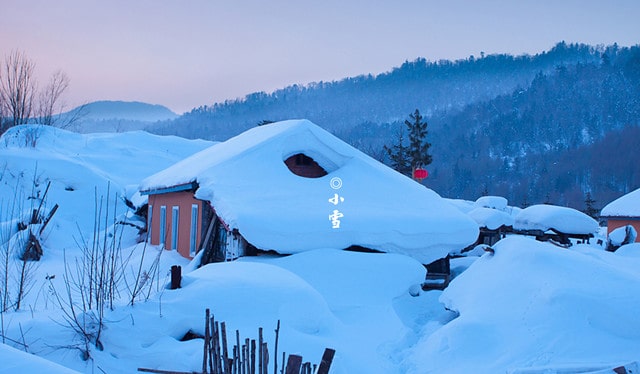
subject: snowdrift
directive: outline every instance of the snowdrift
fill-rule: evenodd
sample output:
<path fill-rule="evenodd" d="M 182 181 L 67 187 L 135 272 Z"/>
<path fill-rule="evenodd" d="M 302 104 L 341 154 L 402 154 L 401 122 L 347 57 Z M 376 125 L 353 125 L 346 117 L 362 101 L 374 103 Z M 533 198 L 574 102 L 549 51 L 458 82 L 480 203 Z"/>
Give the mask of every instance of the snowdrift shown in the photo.
<path fill-rule="evenodd" d="M 459 317 L 429 336 L 425 336 L 412 350 L 412 354 L 405 363 L 407 372 L 418 373 L 494 373 L 523 368 L 582 366 L 622 365 L 640 359 L 640 320 L 636 317 L 640 306 L 640 295 L 636 291 L 640 286 L 640 257 L 620 256 L 585 245 L 578 245 L 569 250 L 562 250 L 552 245 L 520 237 L 509 237 L 495 245 L 495 255 L 486 254 L 450 284 L 440 298 L 446 307 L 459 312 Z"/>

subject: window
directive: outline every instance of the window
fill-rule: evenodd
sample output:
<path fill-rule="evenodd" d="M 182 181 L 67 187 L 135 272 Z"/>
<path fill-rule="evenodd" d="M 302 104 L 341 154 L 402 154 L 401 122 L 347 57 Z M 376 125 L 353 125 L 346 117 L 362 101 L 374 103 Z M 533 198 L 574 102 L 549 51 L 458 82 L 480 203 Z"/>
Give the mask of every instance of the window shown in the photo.
<path fill-rule="evenodd" d="M 166 235 L 166 206 L 161 206 L 160 209 L 160 213 L 159 242 L 159 246 L 160 244 L 163 248 L 165 247 Z"/>
<path fill-rule="evenodd" d="M 198 204 L 192 204 L 191 209 L 191 216 L 190 239 L 190 256 L 195 256 L 196 252 L 197 235 L 198 229 L 197 231 L 198 225 Z"/>
<path fill-rule="evenodd" d="M 152 205 L 148 205 L 148 209 L 147 226 L 147 238 L 149 243 L 153 242 L 152 241 L 152 225 L 153 221 L 152 219 L 153 207 Z"/>
<path fill-rule="evenodd" d="M 176 250 L 178 247 L 178 243 L 179 221 L 179 206 L 173 206 L 172 209 L 172 218 L 171 247 L 172 250 Z"/>

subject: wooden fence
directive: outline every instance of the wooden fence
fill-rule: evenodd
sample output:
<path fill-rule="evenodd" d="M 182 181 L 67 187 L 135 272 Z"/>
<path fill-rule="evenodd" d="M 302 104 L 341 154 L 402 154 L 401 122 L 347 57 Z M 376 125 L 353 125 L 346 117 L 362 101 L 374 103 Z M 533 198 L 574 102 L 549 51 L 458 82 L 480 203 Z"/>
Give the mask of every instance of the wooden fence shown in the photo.
<path fill-rule="evenodd" d="M 205 333 L 204 338 L 202 372 L 184 372 L 142 368 L 137 371 L 164 374 L 269 374 L 269 352 L 267 343 L 263 338 L 263 327 L 258 328 L 258 339 L 241 338 L 239 330 L 235 331 L 231 347 L 229 343 L 227 331 L 225 322 L 216 321 L 208 308 L 205 313 Z M 328 374 L 336 351 L 329 348 L 325 349 L 322 359 L 319 365 L 303 362 L 302 356 L 292 354 L 287 357 L 285 352 L 282 352 L 282 359 L 279 366 L 278 361 L 278 344 L 280 328 L 279 319 L 275 331 L 275 343 L 273 357 L 272 374 Z"/>

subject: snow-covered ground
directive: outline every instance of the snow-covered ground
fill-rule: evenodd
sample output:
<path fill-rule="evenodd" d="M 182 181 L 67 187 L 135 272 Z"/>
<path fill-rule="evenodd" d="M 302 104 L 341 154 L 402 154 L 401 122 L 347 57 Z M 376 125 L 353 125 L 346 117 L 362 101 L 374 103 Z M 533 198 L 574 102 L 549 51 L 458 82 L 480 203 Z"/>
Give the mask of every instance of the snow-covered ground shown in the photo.
<path fill-rule="evenodd" d="M 564 249 L 526 237 L 509 237 L 496 244 L 494 252 L 452 260 L 452 270 L 458 275 L 445 291 L 421 291 L 420 284 L 425 278 L 425 268 L 412 258 L 398 254 L 344 252 L 336 248 L 317 249 L 284 257 L 269 255 L 243 258 L 234 262 L 211 264 L 199 269 L 174 253 L 138 243 L 137 228 L 122 224 L 96 236 L 102 241 L 120 243 L 123 259 L 128 257 L 113 308 L 107 307 L 101 339 L 103 350 L 90 346 L 90 358 L 84 362 L 77 347 L 81 337 L 69 328 L 55 295 L 65 297 L 65 258 L 71 275 L 84 242 L 91 243 L 96 222 L 96 202 L 103 198 L 100 228 L 119 220 L 141 225 L 120 198 L 130 197 L 142 179 L 212 144 L 207 142 L 138 133 L 80 135 L 50 128 L 19 127 L 0 137 L 0 243 L 15 242 L 24 232 L 16 230 L 18 221 L 24 222 L 40 204 L 48 182 L 52 182 L 41 211 L 47 214 L 56 203 L 60 206 L 41 236 L 44 255 L 30 271 L 31 287 L 17 311 L 13 307 L 2 313 L 1 325 L 6 346 L 0 344 L 1 372 L 36 372 L 133 373 L 140 367 L 180 371 L 199 371 L 202 365 L 202 339 L 179 341 L 188 331 L 204 333 L 204 310 L 209 307 L 219 321 L 226 321 L 229 331 L 240 330 L 241 336 L 256 339 L 259 326 L 264 328 L 265 339 L 272 350 L 277 320 L 281 321 L 279 352 L 296 353 L 317 364 L 325 347 L 337 349 L 331 373 L 573 373 L 594 371 L 640 361 L 640 293 L 640 249 L 637 244 L 623 246 L 614 253 L 606 252 L 600 246 L 584 244 Z M 15 298 L 20 264 L 14 252 L 9 259 L 9 305 Z M 181 289 L 167 290 L 168 272 L 171 265 L 181 265 L 184 275 Z M 141 262 L 148 287 L 131 302 L 131 291 Z M 477 205 L 456 201 L 458 207 L 505 209 L 497 198 L 498 206 Z M 37 134 L 36 147 L 24 145 Z M 42 224 L 33 224 L 29 228 L 37 232 Z"/>

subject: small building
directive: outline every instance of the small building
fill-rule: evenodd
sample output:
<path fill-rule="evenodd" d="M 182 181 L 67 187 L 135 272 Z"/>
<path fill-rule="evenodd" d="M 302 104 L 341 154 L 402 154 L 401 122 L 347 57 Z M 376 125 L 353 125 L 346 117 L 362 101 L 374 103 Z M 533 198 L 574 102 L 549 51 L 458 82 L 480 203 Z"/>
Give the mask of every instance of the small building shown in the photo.
<path fill-rule="evenodd" d="M 315 249 L 332 248 L 336 249 L 361 248 L 374 251 L 406 254 L 426 265 L 447 255 L 450 251 L 463 248 L 477 240 L 478 228 L 475 222 L 442 199 L 438 194 L 364 154 L 311 122 L 304 120 L 290 120 L 257 127 L 193 155 L 144 180 L 140 187 L 141 194 L 148 196 L 148 241 L 169 250 L 175 250 L 190 259 L 203 249 L 203 263 L 230 260 L 259 251 L 272 251 L 282 254 L 291 254 Z"/>
<path fill-rule="evenodd" d="M 607 235 L 611 234 L 615 229 L 629 225 L 635 228 L 636 232 L 640 232 L 640 188 L 639 188 L 611 202 L 602 209 L 600 216 L 603 219 L 607 220 Z M 640 242 L 640 239 L 636 237 L 636 242 Z"/>

